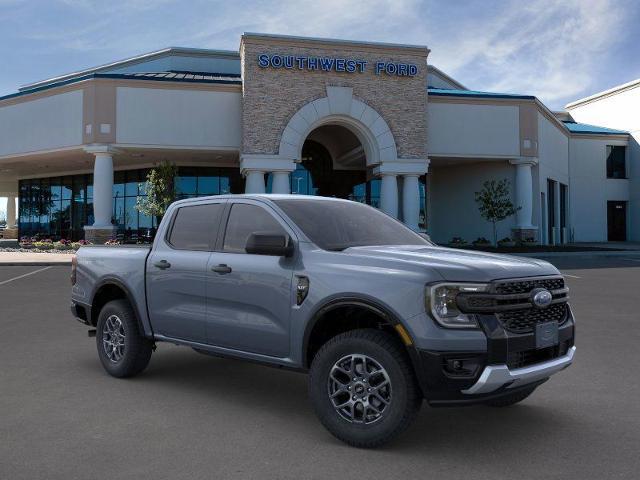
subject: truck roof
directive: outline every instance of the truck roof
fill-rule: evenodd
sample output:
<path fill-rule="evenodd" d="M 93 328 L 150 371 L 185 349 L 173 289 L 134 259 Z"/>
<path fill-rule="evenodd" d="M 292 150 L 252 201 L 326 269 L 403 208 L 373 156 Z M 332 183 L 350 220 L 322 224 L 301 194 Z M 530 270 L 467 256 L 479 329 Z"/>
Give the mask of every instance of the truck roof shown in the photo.
<path fill-rule="evenodd" d="M 348 202 L 349 200 L 338 198 L 309 195 L 291 194 L 225 194 L 221 195 L 217 195 L 189 198 L 180 200 L 174 203 L 179 204 L 186 204 L 209 199 L 242 199 L 277 200 L 289 200 L 312 201 L 329 201 Z"/>

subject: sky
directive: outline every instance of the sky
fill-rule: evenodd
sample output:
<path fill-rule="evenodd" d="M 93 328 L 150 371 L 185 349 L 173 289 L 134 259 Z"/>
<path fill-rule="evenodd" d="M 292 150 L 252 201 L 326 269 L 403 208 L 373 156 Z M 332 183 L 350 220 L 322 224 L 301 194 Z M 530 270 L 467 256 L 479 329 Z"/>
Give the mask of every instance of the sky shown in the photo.
<path fill-rule="evenodd" d="M 424 45 L 431 49 L 428 61 L 453 77 L 470 89 L 535 95 L 552 110 L 560 109 L 568 102 L 635 79 L 640 78 L 640 2 L 636 0 L 335 0 L 233 0 L 0 0 L 0 95 L 14 92 L 21 85 L 171 46 L 237 50 L 242 32 L 259 32 Z M 0 212 L 5 203 L 0 199 Z"/>

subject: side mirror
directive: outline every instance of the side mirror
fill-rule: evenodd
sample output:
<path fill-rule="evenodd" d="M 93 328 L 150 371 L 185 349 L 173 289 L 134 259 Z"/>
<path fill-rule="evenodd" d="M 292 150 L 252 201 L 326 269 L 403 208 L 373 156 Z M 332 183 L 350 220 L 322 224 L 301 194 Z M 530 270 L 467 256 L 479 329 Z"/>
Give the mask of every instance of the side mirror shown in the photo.
<path fill-rule="evenodd" d="M 251 254 L 275 256 L 283 256 L 288 257 L 292 255 L 294 251 L 294 247 L 293 244 L 288 236 L 280 233 L 259 232 L 255 232 L 249 235 L 245 248 L 247 254 Z"/>

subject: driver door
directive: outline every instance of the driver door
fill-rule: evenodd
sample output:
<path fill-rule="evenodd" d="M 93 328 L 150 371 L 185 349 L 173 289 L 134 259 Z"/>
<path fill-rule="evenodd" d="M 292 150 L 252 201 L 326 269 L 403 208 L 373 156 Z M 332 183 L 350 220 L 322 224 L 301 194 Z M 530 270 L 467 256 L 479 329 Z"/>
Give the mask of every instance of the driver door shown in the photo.
<path fill-rule="evenodd" d="M 257 231 L 281 232 L 294 239 L 293 233 L 273 209 L 263 203 L 246 199 L 234 202 L 229 210 L 222 244 L 210 257 L 207 270 L 207 324 L 206 328 L 208 343 L 217 346 L 282 358 L 288 357 L 290 350 L 290 315 L 294 300 L 292 283 L 294 260 L 286 257 L 246 254 L 245 245 L 250 234 Z"/>

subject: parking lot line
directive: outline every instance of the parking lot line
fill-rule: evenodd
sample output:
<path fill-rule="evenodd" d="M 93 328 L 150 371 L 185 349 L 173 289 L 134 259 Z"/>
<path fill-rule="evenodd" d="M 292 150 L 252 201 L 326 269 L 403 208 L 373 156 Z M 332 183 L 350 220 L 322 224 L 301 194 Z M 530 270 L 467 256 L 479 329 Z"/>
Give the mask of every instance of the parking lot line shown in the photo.
<path fill-rule="evenodd" d="M 44 271 L 49 269 L 53 267 L 49 266 L 42 268 L 16 277 L 14 277 L 4 281 L 0 282 L 0 286 L 25 277 Z"/>

